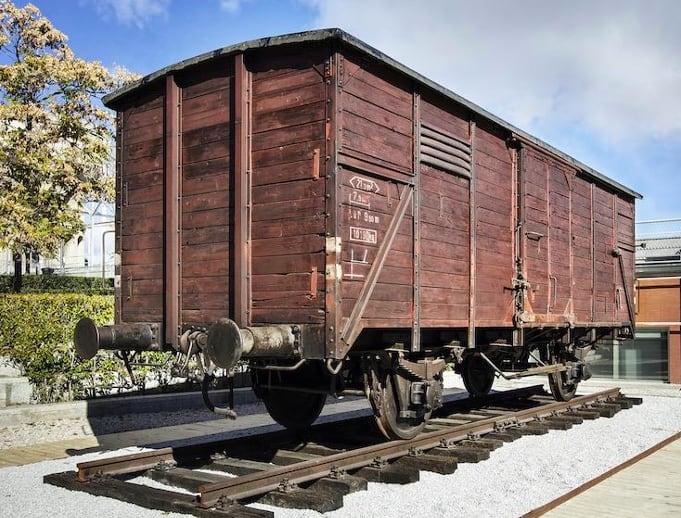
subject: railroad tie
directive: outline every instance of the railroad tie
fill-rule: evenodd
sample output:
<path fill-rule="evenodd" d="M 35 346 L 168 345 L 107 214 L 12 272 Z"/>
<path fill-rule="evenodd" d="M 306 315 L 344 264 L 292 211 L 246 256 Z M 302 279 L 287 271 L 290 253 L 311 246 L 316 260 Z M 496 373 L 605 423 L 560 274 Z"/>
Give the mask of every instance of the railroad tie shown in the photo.
<path fill-rule="evenodd" d="M 422 471 L 427 471 L 445 475 L 453 473 L 456 471 L 458 464 L 457 458 L 453 456 L 449 457 L 425 453 L 420 455 L 408 455 L 397 460 L 394 464 Z"/>
<path fill-rule="evenodd" d="M 549 427 L 542 422 L 532 422 L 525 425 L 518 426 L 515 430 L 524 435 L 543 435 L 549 433 Z"/>
<path fill-rule="evenodd" d="M 359 477 L 365 478 L 368 482 L 377 482 L 402 485 L 420 481 L 419 470 L 409 466 L 405 466 L 394 463 L 379 466 L 375 465 L 364 467 L 359 470 L 354 474 Z"/>
<path fill-rule="evenodd" d="M 343 494 L 328 487 L 322 486 L 312 487 L 304 489 L 297 486 L 294 486 L 268 492 L 261 497 L 257 502 L 261 503 L 285 508 L 304 509 L 308 509 L 323 513 L 333 511 L 342 507 L 343 503 Z"/>
<path fill-rule="evenodd" d="M 364 491 L 368 489 L 367 479 L 343 473 L 339 475 L 326 477 L 314 482 L 310 487 L 312 488 L 321 487 L 330 491 L 334 491 L 343 495 L 349 494 L 359 491 Z"/>
<path fill-rule="evenodd" d="M 428 452 L 434 455 L 443 455 L 455 457 L 459 463 L 475 463 L 489 459 L 490 455 L 490 451 L 486 449 L 478 447 L 474 447 L 453 446 L 451 447 L 440 447 L 434 448 Z"/>

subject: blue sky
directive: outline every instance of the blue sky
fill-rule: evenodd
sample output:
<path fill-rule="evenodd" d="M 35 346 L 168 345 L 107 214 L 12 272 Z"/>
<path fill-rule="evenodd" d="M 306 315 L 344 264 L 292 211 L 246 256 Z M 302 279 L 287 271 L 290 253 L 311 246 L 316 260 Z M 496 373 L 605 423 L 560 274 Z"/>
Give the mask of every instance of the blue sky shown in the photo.
<path fill-rule="evenodd" d="M 115 63 L 137 73 L 147 74 L 172 63 L 214 49 L 255 38 L 325 27 L 340 27 L 410 67 L 644 195 L 637 207 L 637 220 L 681 217 L 681 3 L 676 0 L 574 0 L 567 2 L 536 0 L 465 0 L 181 0 L 34 0 L 34 4 L 68 37 L 70 45 L 78 57 L 100 61 L 111 68 Z"/>

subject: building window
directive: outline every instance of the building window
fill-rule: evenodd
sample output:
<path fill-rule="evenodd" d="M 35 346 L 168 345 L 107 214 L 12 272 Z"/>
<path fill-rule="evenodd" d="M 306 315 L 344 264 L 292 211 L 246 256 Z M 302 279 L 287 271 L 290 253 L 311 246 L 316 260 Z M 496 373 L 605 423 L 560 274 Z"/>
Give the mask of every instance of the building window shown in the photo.
<path fill-rule="evenodd" d="M 647 329 L 643 331 L 637 331 L 635 340 L 603 340 L 598 343 L 599 349 L 591 352 L 589 358 L 594 376 L 615 379 L 619 379 L 668 381 L 669 376 L 668 367 L 668 331 Z"/>

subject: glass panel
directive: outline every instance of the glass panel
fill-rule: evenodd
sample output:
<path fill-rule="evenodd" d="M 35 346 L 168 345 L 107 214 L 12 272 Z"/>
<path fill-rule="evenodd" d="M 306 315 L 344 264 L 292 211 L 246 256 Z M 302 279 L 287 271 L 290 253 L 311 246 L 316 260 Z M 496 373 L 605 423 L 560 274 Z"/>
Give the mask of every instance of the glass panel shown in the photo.
<path fill-rule="evenodd" d="M 590 364 L 593 376 L 605 378 L 613 378 L 613 362 L 614 350 L 612 340 L 602 340 L 598 342 L 598 349 L 589 353 L 586 360 Z"/>
<path fill-rule="evenodd" d="M 646 332 L 637 333 L 636 339 L 622 342 L 620 348 L 620 378 L 627 379 L 658 380 L 668 381 L 668 343 L 667 332 Z"/>
<path fill-rule="evenodd" d="M 646 331 L 636 332 L 636 339 L 619 341 L 603 340 L 598 342 L 598 350 L 590 352 L 587 359 L 591 366 L 594 377 L 621 379 L 655 380 L 668 381 L 668 333 L 664 331 Z"/>

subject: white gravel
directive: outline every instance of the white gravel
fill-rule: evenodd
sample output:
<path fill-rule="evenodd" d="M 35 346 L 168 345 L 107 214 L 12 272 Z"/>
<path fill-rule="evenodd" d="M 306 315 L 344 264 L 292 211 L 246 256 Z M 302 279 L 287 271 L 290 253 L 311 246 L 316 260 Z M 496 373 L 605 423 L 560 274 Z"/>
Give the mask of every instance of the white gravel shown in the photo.
<path fill-rule="evenodd" d="M 420 482 L 403 486 L 370 483 L 369 491 L 345 496 L 343 509 L 326 514 L 328 518 L 354 517 L 390 517 L 431 518 L 443 516 L 476 517 L 519 516 L 563 494 L 619 464 L 681 430 L 681 397 L 644 396 L 644 404 L 619 413 L 614 418 L 589 421 L 566 432 L 553 430 L 547 435 L 522 438 L 493 452 L 490 459 L 478 464 L 461 464 L 455 474 L 443 476 L 422 471 Z M 116 500 L 69 491 L 44 484 L 41 479 L 45 474 L 75 469 L 78 462 L 139 450 L 133 447 L 115 452 L 96 453 L 24 466 L 0 469 L 0 508 L 3 516 L 26 517 L 82 516 L 92 514 L 109 517 L 174 517 L 186 516 L 142 509 Z M 289 510 L 254 504 L 258 507 L 273 510 L 277 518 L 319 518 L 321 514 L 311 511 Z"/>

